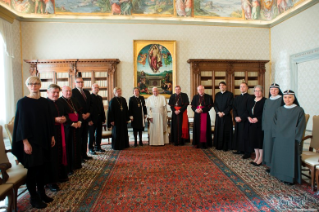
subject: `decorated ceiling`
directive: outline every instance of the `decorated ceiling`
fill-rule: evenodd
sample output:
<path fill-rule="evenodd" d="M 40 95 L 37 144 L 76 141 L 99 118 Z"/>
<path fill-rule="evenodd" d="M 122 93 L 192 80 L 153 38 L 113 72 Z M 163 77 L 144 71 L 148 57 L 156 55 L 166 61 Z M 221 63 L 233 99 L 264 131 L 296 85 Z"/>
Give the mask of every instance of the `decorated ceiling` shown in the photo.
<path fill-rule="evenodd" d="M 213 19 L 227 22 L 232 21 L 270 21 L 279 16 L 283 16 L 293 10 L 300 6 L 316 0 L 0 0 L 0 5 L 8 9 L 20 17 L 35 17 L 40 16 L 46 18 L 42 16 L 53 17 L 58 17 L 62 15 L 85 16 L 100 16 L 101 18 L 107 16 L 115 17 L 115 16 L 149 18 L 162 17 L 162 19 L 177 18 L 180 20 L 192 18 L 194 19 L 209 20 Z"/>

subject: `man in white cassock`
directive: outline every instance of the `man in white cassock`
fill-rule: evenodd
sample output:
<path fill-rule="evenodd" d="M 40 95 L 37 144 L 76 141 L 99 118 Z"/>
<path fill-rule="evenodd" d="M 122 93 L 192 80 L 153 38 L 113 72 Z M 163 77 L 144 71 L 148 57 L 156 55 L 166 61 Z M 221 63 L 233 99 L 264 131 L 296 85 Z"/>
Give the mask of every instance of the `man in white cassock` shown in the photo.
<path fill-rule="evenodd" d="M 150 145 L 162 145 L 167 144 L 169 143 L 167 131 L 167 116 L 166 101 L 164 97 L 160 95 L 157 88 L 153 87 L 152 91 L 153 95 L 148 98 L 146 104 L 147 109 L 148 113 L 148 117 L 150 121 L 149 131 L 150 139 Z"/>

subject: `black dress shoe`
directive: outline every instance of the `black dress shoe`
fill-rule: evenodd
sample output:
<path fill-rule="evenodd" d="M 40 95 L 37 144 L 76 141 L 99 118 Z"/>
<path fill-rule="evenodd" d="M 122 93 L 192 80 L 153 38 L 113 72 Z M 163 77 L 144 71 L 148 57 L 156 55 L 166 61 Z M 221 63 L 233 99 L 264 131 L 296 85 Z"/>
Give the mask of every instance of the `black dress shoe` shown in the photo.
<path fill-rule="evenodd" d="M 81 163 L 85 163 L 86 161 L 87 160 L 81 159 Z"/>
<path fill-rule="evenodd" d="M 95 151 L 93 150 L 89 150 L 89 153 L 92 155 L 97 155 Z"/>
<path fill-rule="evenodd" d="M 243 154 L 243 152 L 239 151 L 235 151 L 237 152 L 233 152 L 233 154 Z"/>
<path fill-rule="evenodd" d="M 285 181 L 283 182 L 287 185 L 291 185 L 289 186 L 294 185 L 294 183 L 286 182 Z"/>
<path fill-rule="evenodd" d="M 47 207 L 47 204 L 42 201 L 38 195 L 34 196 L 30 198 L 30 202 L 33 208 L 42 209 Z"/>
<path fill-rule="evenodd" d="M 261 166 L 263 164 L 261 163 L 259 164 L 255 163 L 252 165 L 257 166 Z"/>
<path fill-rule="evenodd" d="M 101 153 L 106 151 L 102 149 L 98 149 L 94 151 L 99 152 Z"/>
<path fill-rule="evenodd" d="M 42 193 L 38 192 L 40 198 L 43 202 L 48 203 L 49 203 L 53 201 L 53 198 L 49 197 L 45 194 L 45 192 Z"/>
<path fill-rule="evenodd" d="M 49 184 L 48 186 L 51 191 L 55 192 L 60 190 L 59 186 L 56 184 Z"/>
<path fill-rule="evenodd" d="M 59 183 L 60 181 L 61 183 L 69 181 L 69 178 L 65 178 L 63 179 L 59 179 Z"/>
<path fill-rule="evenodd" d="M 81 157 L 84 159 L 88 160 L 92 159 L 92 157 L 85 155 L 87 156 Z"/>
<path fill-rule="evenodd" d="M 247 159 L 251 157 L 251 154 L 246 154 L 241 158 L 243 159 Z"/>
<path fill-rule="evenodd" d="M 253 161 L 251 161 L 250 164 L 254 165 L 257 164 Z"/>
<path fill-rule="evenodd" d="M 68 174 L 68 176 L 73 175 L 75 173 L 72 171 L 71 170 Z"/>
<path fill-rule="evenodd" d="M 140 146 L 143 146 L 143 142 L 141 140 L 139 143 Z"/>

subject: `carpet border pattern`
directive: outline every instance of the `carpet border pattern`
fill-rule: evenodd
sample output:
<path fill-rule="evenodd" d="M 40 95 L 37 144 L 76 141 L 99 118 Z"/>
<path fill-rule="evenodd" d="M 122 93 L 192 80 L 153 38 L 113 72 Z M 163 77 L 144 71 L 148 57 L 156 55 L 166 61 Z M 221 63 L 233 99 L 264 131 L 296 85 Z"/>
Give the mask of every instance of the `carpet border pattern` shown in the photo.
<path fill-rule="evenodd" d="M 264 200 L 242 179 L 233 171 L 209 149 L 202 150 L 210 160 L 215 163 L 222 172 L 237 186 L 239 190 L 243 192 L 250 201 L 260 210 L 267 208 L 271 211 L 275 211 L 272 206 L 271 206 Z"/>
<path fill-rule="evenodd" d="M 90 188 L 87 189 L 87 193 L 85 194 L 76 211 L 90 211 L 93 207 L 97 198 L 97 197 L 101 191 L 100 189 L 107 181 L 108 176 L 110 175 L 116 163 L 121 151 L 113 150 L 112 151 L 112 152 L 108 159 L 99 176 L 96 177 L 90 187 Z"/>

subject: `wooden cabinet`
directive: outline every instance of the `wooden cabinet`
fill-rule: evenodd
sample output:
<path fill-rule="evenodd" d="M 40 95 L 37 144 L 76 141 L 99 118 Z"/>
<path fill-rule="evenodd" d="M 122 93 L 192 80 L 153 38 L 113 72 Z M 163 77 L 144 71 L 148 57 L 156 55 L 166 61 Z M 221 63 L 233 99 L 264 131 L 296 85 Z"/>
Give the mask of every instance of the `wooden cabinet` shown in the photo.
<path fill-rule="evenodd" d="M 190 63 L 191 75 L 191 97 L 197 93 L 197 87 L 202 84 L 205 88 L 205 93 L 213 96 L 213 100 L 215 98 L 215 94 L 220 91 L 218 86 L 220 81 L 225 81 L 227 85 L 227 89 L 232 92 L 235 96 L 240 95 L 239 87 L 241 82 L 247 82 L 249 88 L 248 92 L 253 95 L 253 89 L 255 85 L 260 85 L 265 86 L 265 64 L 269 62 L 268 60 L 224 60 L 202 59 L 190 59 L 186 62 Z M 264 93 L 265 95 L 265 88 Z"/>
<path fill-rule="evenodd" d="M 119 59 L 69 59 L 67 60 L 23 60 L 30 65 L 30 74 L 36 76 L 40 77 L 42 86 L 41 87 L 41 96 L 46 97 L 47 95 L 46 91 L 48 86 L 53 83 L 57 84 L 62 87 L 65 86 L 75 87 L 75 77 L 77 72 L 81 72 L 84 83 L 84 88 L 90 90 L 93 83 L 99 84 L 100 89 L 99 94 L 103 99 L 104 106 L 108 106 L 108 100 L 113 97 L 113 90 L 116 85 L 116 74 L 117 64 L 120 62 Z"/>

